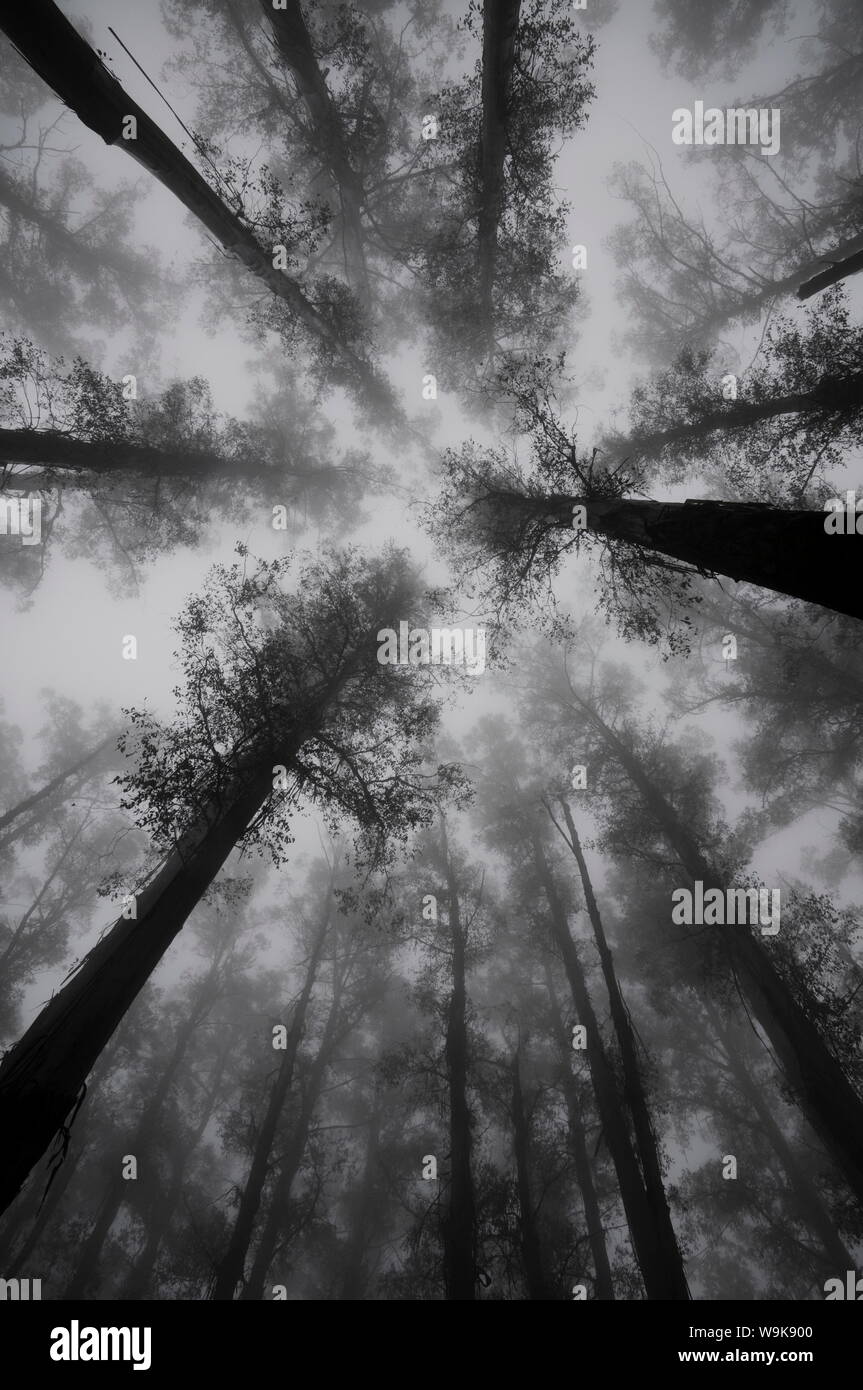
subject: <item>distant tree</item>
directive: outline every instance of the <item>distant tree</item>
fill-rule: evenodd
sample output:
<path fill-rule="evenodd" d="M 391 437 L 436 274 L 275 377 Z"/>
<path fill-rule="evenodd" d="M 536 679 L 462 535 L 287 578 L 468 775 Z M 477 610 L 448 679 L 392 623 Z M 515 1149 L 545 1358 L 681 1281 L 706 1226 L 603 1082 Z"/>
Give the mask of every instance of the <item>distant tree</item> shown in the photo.
<path fill-rule="evenodd" d="M 854 173 L 838 176 L 836 189 L 816 206 L 807 201 L 774 200 L 750 175 L 749 161 L 739 159 L 726 172 L 739 186 L 716 186 L 716 200 L 732 210 L 734 217 L 715 225 L 689 211 L 661 169 L 632 163 L 615 166 L 610 181 L 611 192 L 633 206 L 634 219 L 611 232 L 609 246 L 622 273 L 617 291 L 630 312 L 626 338 L 627 346 L 650 359 L 675 357 L 683 347 L 705 348 L 733 322 L 753 323 L 784 296 L 806 297 L 860 267 L 847 263 L 863 249 L 863 195 Z"/>
<path fill-rule="evenodd" d="M 292 373 L 284 372 L 275 392 L 260 392 L 252 419 L 240 421 L 217 410 L 205 379 L 178 380 L 160 392 L 127 402 L 123 385 L 77 357 L 71 364 L 49 357 L 27 339 L 0 339 L 0 463 L 3 496 L 38 495 L 49 514 L 39 547 L 24 547 L 16 535 L 3 540 L 0 552 L 20 562 L 7 576 L 24 585 L 31 576 L 24 559 L 37 548 L 41 573 L 49 543 L 62 543 L 67 554 L 85 555 L 108 569 L 114 580 L 135 589 L 140 565 L 179 545 L 196 543 L 221 515 L 238 524 L 257 515 L 273 525 L 275 504 L 285 508 L 284 529 L 294 529 L 301 518 L 343 525 L 349 515 L 355 521 L 365 492 L 378 489 L 387 475 L 359 449 L 348 449 L 339 460 L 332 455 L 333 432 L 298 390 Z"/>
<path fill-rule="evenodd" d="M 806 1116 L 856 1194 L 863 1188 L 863 1113 L 855 1049 L 859 1024 L 847 1014 L 828 979 L 826 960 L 841 979 L 838 959 L 823 945 L 837 914 L 826 905 L 801 899 L 783 909 L 782 941 L 771 946 L 747 929 L 709 929 L 701 934 L 702 951 L 717 972 L 732 971 L 736 985 L 773 1049 L 785 1079 Z M 604 761 L 603 792 L 606 847 L 623 846 L 632 854 L 632 827 L 638 822 L 639 851 L 668 871 L 669 853 L 676 874 L 724 893 L 731 873 L 740 866 L 741 848 L 712 819 L 687 763 L 661 743 L 639 734 L 632 708 L 633 691 L 611 667 L 605 683 L 596 671 L 590 690 L 575 685 L 560 655 L 543 661 L 537 654 L 535 677 L 544 684 L 546 712 L 554 708 L 559 737 L 595 747 Z M 611 805 L 612 788 L 627 787 L 620 800 Z"/>
<path fill-rule="evenodd" d="M 804 324 L 777 315 L 769 325 L 752 364 L 733 378 L 735 395 L 725 400 L 726 372 L 713 352 L 684 350 L 669 369 L 658 371 L 637 385 L 630 400 L 628 433 L 609 433 L 600 442 L 608 466 L 637 459 L 665 480 L 676 483 L 694 474 L 736 499 L 785 505 L 820 504 L 837 490 L 829 484 L 830 471 L 844 467 L 848 452 L 863 443 L 863 331 L 851 322 L 842 292 L 835 289 L 808 312 Z"/>
<path fill-rule="evenodd" d="M 564 331 L 577 295 L 577 282 L 557 270 L 565 223 L 565 208 L 556 201 L 553 185 L 552 140 L 582 127 L 593 88 L 587 79 L 594 55 L 594 39 L 580 37 L 564 0 L 507 0 L 503 3 L 471 1 L 463 24 L 468 35 L 479 40 L 480 15 L 482 55 L 470 77 L 441 91 L 439 145 L 456 172 L 443 203 L 441 223 L 420 248 L 416 261 L 428 295 L 427 312 L 444 382 L 489 382 L 504 360 L 547 349 Z"/>
<path fill-rule="evenodd" d="M 59 123 L 45 109 L 46 89 L 4 36 L 0 36 L 4 81 L 0 107 L 7 129 L 0 137 L 4 166 L 0 173 L 0 244 L 3 253 L 0 280 L 4 294 L 4 323 L 7 330 L 34 334 L 52 351 L 75 351 L 90 343 L 92 331 L 119 333 L 134 323 L 139 354 L 151 345 L 159 327 L 167 322 L 181 295 L 180 285 L 152 246 L 134 250 L 129 239 L 138 194 L 130 185 L 107 191 L 96 187 L 71 148 L 63 148 Z M 86 194 L 91 205 L 85 219 L 76 208 Z"/>

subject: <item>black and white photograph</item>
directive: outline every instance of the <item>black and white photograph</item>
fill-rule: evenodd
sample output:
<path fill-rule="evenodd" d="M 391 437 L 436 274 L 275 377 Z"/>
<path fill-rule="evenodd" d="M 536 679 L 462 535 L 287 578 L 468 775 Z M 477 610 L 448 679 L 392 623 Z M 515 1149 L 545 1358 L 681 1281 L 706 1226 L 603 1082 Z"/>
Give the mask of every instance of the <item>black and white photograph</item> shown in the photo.
<path fill-rule="evenodd" d="M 28 1369 L 51 1377 L 194 1368 L 180 1342 L 193 1326 L 295 1339 L 302 1325 L 286 1310 L 195 1321 L 173 1304 L 228 1302 L 564 1302 L 554 1326 L 613 1369 L 616 1340 L 641 1371 L 697 1362 L 818 1363 L 854 1316 L 820 1305 L 863 1301 L 863 6 L 845 0 L 2 0 L 0 36 L 0 1331 Z M 671 1305 L 650 1324 L 662 1353 L 626 1343 L 644 1302 Z"/>

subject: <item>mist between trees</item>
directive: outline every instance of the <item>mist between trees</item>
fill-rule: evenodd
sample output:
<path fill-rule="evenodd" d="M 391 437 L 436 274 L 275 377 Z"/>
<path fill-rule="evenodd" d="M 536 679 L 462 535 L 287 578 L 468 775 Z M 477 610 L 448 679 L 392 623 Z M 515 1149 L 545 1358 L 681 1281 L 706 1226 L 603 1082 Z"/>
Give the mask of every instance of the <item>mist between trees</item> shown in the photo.
<path fill-rule="evenodd" d="M 44 0 L 4 7 L 0 148 L 0 577 L 10 602 L 0 733 L 0 1286 L 7 1301 L 38 1279 L 43 1300 L 813 1300 L 850 1287 L 863 1259 L 863 958 L 861 954 L 863 603 L 856 529 L 827 529 L 831 501 L 862 488 L 863 398 L 861 128 L 863 20 L 852 0 L 759 5 L 542 0 L 341 4 L 228 0 L 118 8 L 110 28 Z M 770 111 L 776 140 L 681 149 L 673 134 L 681 79 L 697 111 Z M 636 49 L 648 141 L 620 120 Z"/>

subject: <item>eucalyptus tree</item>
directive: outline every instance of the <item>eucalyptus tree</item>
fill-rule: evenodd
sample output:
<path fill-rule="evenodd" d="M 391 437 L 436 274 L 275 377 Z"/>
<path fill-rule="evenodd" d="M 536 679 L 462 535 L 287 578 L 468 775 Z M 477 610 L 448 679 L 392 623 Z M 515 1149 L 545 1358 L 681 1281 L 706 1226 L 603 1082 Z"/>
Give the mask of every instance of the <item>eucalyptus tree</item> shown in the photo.
<path fill-rule="evenodd" d="M 574 683 L 563 651 L 535 655 L 528 706 L 543 727 L 557 727 L 558 747 L 580 741 L 580 761 L 586 765 L 594 748 L 602 770 L 597 806 L 602 808 L 605 847 L 624 843 L 632 853 L 632 826 L 638 821 L 641 857 L 650 854 L 658 865 L 723 894 L 734 875 L 745 872 L 750 828 L 745 823 L 731 832 L 717 813 L 712 791 L 716 760 L 703 751 L 703 738 L 696 734 L 682 748 L 640 727 L 634 713 L 635 686 L 622 670 L 595 664 L 589 685 Z M 706 930 L 698 937 L 706 966 L 731 976 L 777 1057 L 785 1081 L 855 1194 L 863 1192 L 863 1113 L 854 1038 L 860 1022 L 836 994 L 836 980 L 843 980 L 848 968 L 828 946 L 832 910 L 799 896 L 783 910 L 781 941 L 768 943 L 746 928 Z"/>
<path fill-rule="evenodd" d="M 573 277 L 557 268 L 564 240 L 566 208 L 557 199 L 553 182 L 553 142 L 582 128 L 594 90 L 588 78 L 594 55 L 594 39 L 580 36 L 565 0 L 471 0 L 462 26 L 481 52 L 470 75 L 440 92 L 438 144 L 455 173 L 444 193 L 441 219 L 418 250 L 417 263 L 427 294 L 426 309 L 441 378 L 455 389 L 488 387 L 503 362 L 548 349 L 570 332 L 569 321 L 579 290 Z"/>
<path fill-rule="evenodd" d="M 576 906 L 573 891 L 549 842 L 553 827 L 542 806 L 542 795 L 531 785 L 524 752 L 512 739 L 505 741 L 487 722 L 482 737 L 486 777 L 484 817 L 495 839 L 505 833 L 510 853 L 517 856 L 519 873 L 540 900 L 539 917 L 562 960 L 579 1028 L 584 1031 L 588 1066 L 597 1110 L 615 1169 L 633 1248 L 648 1298 L 689 1299 L 689 1292 L 682 1259 L 667 1206 L 654 1134 L 644 1111 L 636 1113 L 644 1098 L 624 1052 L 624 1084 L 618 1081 L 616 1062 L 600 1027 L 598 1003 L 588 978 L 582 946 L 574 939 L 569 920 Z M 604 977 L 609 978 L 607 960 Z"/>
<path fill-rule="evenodd" d="M 579 451 L 575 433 L 560 420 L 543 364 L 536 363 L 529 373 L 516 373 L 502 385 L 516 401 L 519 433 L 530 449 L 527 463 L 500 448 L 482 448 L 472 440 L 445 453 L 441 467 L 442 490 L 425 511 L 427 528 L 454 564 L 457 581 L 473 593 L 499 624 L 523 621 L 553 603 L 551 584 L 567 554 L 591 547 L 600 551 L 600 569 L 595 581 L 602 606 L 615 617 L 623 633 L 685 649 L 694 581 L 700 572 L 742 580 L 857 617 L 863 616 L 863 604 L 855 592 L 855 567 L 848 538 L 827 531 L 825 512 L 750 502 L 693 498 L 686 501 L 663 501 L 638 495 L 648 486 L 649 472 L 636 460 L 608 461 Z"/>
<path fill-rule="evenodd" d="M 302 260 L 313 250 L 328 219 L 327 210 L 318 204 L 295 205 L 266 164 L 253 175 L 247 162 L 224 159 L 221 152 L 199 139 L 196 150 L 208 173 L 205 178 L 123 88 L 98 55 L 51 0 L 27 4 L 15 2 L 2 15 L 2 28 L 34 70 L 79 117 L 107 143 L 123 148 L 171 191 L 225 250 L 268 287 L 273 297 L 272 322 L 288 344 L 304 341 L 311 363 L 325 380 L 351 388 L 365 408 L 372 405 L 392 418 L 395 405 L 391 390 L 371 361 L 361 310 L 350 292 L 332 277 L 318 276 L 308 285 L 299 278 Z"/>
<path fill-rule="evenodd" d="M 291 840 L 286 810 L 303 794 L 356 824 L 361 853 L 380 863 L 400 840 L 433 814 L 436 795 L 455 784 L 455 770 L 425 766 L 425 743 L 436 725 L 440 704 L 417 667 L 387 667 L 378 660 L 378 632 L 423 607 L 419 586 L 403 555 L 390 551 L 377 560 L 337 553 L 300 566 L 296 594 L 283 591 L 290 561 L 261 562 L 249 573 L 246 553 L 229 569 L 217 565 L 205 595 L 191 597 L 178 621 L 183 676 L 177 722 L 164 727 L 146 711 L 132 711 L 128 750 L 137 754 L 137 768 L 124 779 L 124 806 L 165 853 L 164 860 L 119 918 L 0 1065 L 0 1110 L 20 1135 L 14 1154 L 7 1152 L 0 1189 L 5 1206 L 73 1106 L 90 1066 L 234 848 L 265 845 L 280 863 Z M 253 616 L 263 608 L 275 617 L 266 632 Z"/>
<path fill-rule="evenodd" d="M 37 496 L 48 513 L 42 520 L 41 565 L 49 545 L 59 542 L 73 555 L 84 554 L 110 569 L 112 577 L 135 587 L 140 565 L 177 546 L 198 543 L 219 518 L 239 524 L 259 516 L 278 529 L 295 530 L 300 520 L 324 522 L 338 528 L 357 518 L 363 495 L 378 490 L 388 475 L 359 446 L 335 453 L 335 432 L 299 387 L 296 373 L 284 369 L 273 392 L 260 387 L 249 419 L 239 420 L 217 409 L 208 383 L 200 377 L 176 381 L 164 388 L 128 398 L 128 384 L 99 371 L 83 359 L 52 358 L 27 339 L 3 338 L 0 350 L 0 464 L 4 497 Z M 16 536 L 4 542 L 18 557 L 28 553 Z"/>

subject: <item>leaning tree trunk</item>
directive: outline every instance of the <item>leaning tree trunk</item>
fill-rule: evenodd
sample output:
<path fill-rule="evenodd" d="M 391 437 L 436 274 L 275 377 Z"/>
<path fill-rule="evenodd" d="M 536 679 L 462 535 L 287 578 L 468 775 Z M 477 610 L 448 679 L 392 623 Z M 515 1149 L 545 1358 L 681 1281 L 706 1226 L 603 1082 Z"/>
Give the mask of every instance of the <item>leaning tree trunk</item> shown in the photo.
<path fill-rule="evenodd" d="M 95 280 L 103 276 L 106 268 L 131 285 L 138 283 L 142 266 L 131 257 L 125 257 L 114 247 L 104 245 L 94 246 L 88 244 L 54 213 L 38 205 L 33 192 L 21 182 L 9 177 L 8 172 L 0 169 L 0 203 L 13 217 L 37 227 L 41 234 L 49 256 L 54 251 L 60 252 L 70 265 Z"/>
<path fill-rule="evenodd" d="M 273 247 L 264 248 L 238 214 L 224 202 L 155 123 L 127 93 L 52 0 L 8 0 L 0 15 L 0 25 L 33 69 L 80 118 L 108 144 L 121 146 L 167 187 L 229 253 L 238 257 L 275 295 L 285 301 L 299 322 L 338 356 L 375 399 L 380 396 L 380 383 L 368 362 L 358 356 L 308 298 L 298 282 L 273 266 Z M 134 138 L 123 137 L 127 118 L 134 117 L 137 124 Z"/>
<path fill-rule="evenodd" d="M 749 428 L 762 422 L 788 415 L 805 417 L 832 412 L 854 413 L 863 407 L 863 372 L 857 371 L 844 376 L 825 375 L 808 391 L 796 392 L 756 401 L 739 400 L 703 414 L 699 418 L 648 433 L 634 434 L 622 440 L 612 440 L 611 450 L 615 458 L 635 456 L 641 458 L 655 457 L 671 446 L 704 439 L 715 433 L 732 433 Z"/>
<path fill-rule="evenodd" d="M 144 443 L 122 438 L 105 442 L 77 438 L 55 429 L 0 429 L 0 463 L 7 465 L 38 465 L 59 471 L 58 486 L 67 472 L 110 477 L 131 475 L 154 478 L 205 480 L 212 478 L 231 478 L 252 481 L 282 476 L 276 469 L 254 460 L 238 460 L 214 451 L 158 448 Z M 5 491 L 26 487 L 37 491 L 29 474 L 9 476 Z M 50 486 L 50 474 L 45 472 L 33 476 L 41 487 Z"/>
<path fill-rule="evenodd" d="M 449 1099 L 451 1176 L 449 1203 L 443 1223 L 444 1258 L 444 1279 L 447 1300 L 475 1300 L 476 1266 L 475 1244 L 476 1204 L 471 1167 L 472 1140 L 470 1111 L 467 1094 L 468 1052 L 466 975 L 465 959 L 466 941 L 461 919 L 457 880 L 448 845 L 445 827 L 442 823 L 443 849 L 446 870 L 452 959 L 452 988 L 447 1014 L 445 1061 Z"/>
<path fill-rule="evenodd" d="M 507 122 L 521 0 L 483 0 L 483 39 L 481 88 L 482 112 L 480 131 L 480 202 L 477 224 L 477 241 L 479 276 L 479 296 L 486 332 L 493 339 L 494 306 L 493 293 L 497 256 L 499 227 L 504 205 L 504 164 L 507 147 Z"/>
<path fill-rule="evenodd" d="M 270 0 L 261 0 L 261 5 L 272 29 L 276 47 L 312 120 L 311 141 L 326 163 L 338 191 L 341 204 L 349 282 L 365 303 L 370 296 L 364 246 L 364 236 L 360 212 L 365 196 L 361 180 L 351 164 L 343 122 L 330 94 L 316 56 L 299 0 L 285 0 L 285 8 L 275 9 Z"/>
<path fill-rule="evenodd" d="M 203 1016 L 202 1007 L 210 994 L 215 976 L 215 967 L 206 975 L 197 1001 L 178 1029 L 170 1059 L 161 1074 L 157 1085 L 142 1113 L 129 1146 L 130 1152 L 139 1157 L 147 1148 L 170 1090 L 183 1065 L 190 1044 Z M 127 1182 L 115 1168 L 92 1228 L 84 1243 L 73 1273 L 64 1293 L 65 1300 L 76 1300 L 85 1297 L 90 1284 L 95 1281 L 102 1246 L 129 1191 Z"/>
<path fill-rule="evenodd" d="M 568 1113 L 570 1150 L 574 1162 L 576 1177 L 582 1199 L 586 1229 L 594 1265 L 594 1286 L 596 1301 L 614 1301 L 614 1288 L 598 1197 L 596 1192 L 577 1086 L 571 1068 L 571 1049 L 556 995 L 550 964 L 545 960 L 545 976 L 549 1002 L 549 1015 L 552 1031 L 560 1052 L 562 1085 Z"/>
<path fill-rule="evenodd" d="M 694 500 L 671 502 L 625 498 L 615 499 L 552 495 L 532 497 L 495 489 L 485 494 L 489 503 L 503 518 L 515 522 L 516 532 L 525 525 L 571 528 L 576 505 L 584 508 L 585 527 L 590 533 L 668 556 L 706 572 L 749 583 L 829 608 L 856 618 L 863 618 L 863 588 L 858 581 L 860 564 L 847 535 L 828 534 L 824 529 L 826 512 L 785 509 L 755 503 Z"/>
<path fill-rule="evenodd" d="M 227 1248 L 217 1267 L 211 1297 L 215 1300 L 233 1300 L 237 1284 L 242 1281 L 246 1260 L 265 1183 L 272 1164 L 272 1151 L 280 1118 L 290 1090 L 303 1033 L 309 1004 L 331 919 L 333 883 L 331 879 L 323 919 L 317 931 L 300 997 L 294 1010 L 290 1031 L 275 1080 L 271 1089 L 264 1118 L 257 1136 L 250 1167 Z"/>
<path fill-rule="evenodd" d="M 624 1001 L 582 848 L 567 800 L 561 797 L 572 852 L 577 862 L 586 904 L 610 1001 L 611 1014 L 622 1062 L 625 1098 L 632 1116 L 636 1142 L 648 1199 L 652 1208 L 667 1267 L 675 1270 L 681 1298 L 689 1296 L 687 1279 L 666 1196 L 657 1139 L 652 1122 L 640 1070 L 632 1021 Z"/>
<path fill-rule="evenodd" d="M 808 1013 L 792 992 L 763 943 L 741 926 L 723 936 L 728 958 L 752 1012 L 768 1038 L 801 1107 L 859 1201 L 863 1204 L 863 1102 L 813 1021 L 815 1007 Z M 578 703 L 645 800 L 646 805 L 691 881 L 702 881 L 705 890 L 716 889 L 724 895 L 726 887 L 667 798 L 652 781 L 638 757 L 585 700 L 575 696 Z"/>
<path fill-rule="evenodd" d="M 0 1063 L 0 1132 L 15 1135 L 15 1142 L 0 1145 L 0 1210 L 4 1210 L 17 1194 L 26 1176 L 83 1097 L 87 1074 L 112 1034 L 272 789 L 272 757 L 251 768 L 225 806 L 213 805 L 179 841 L 150 882 L 136 897 L 137 918 L 121 916 Z M 288 766 L 290 758 L 282 755 L 280 762 Z"/>
<path fill-rule="evenodd" d="M 246 1286 L 240 1297 L 245 1301 L 263 1300 L 265 1283 L 285 1221 L 285 1210 L 293 1183 L 304 1156 L 312 1119 L 321 1093 L 324 1077 L 332 1057 L 333 1044 L 340 1024 L 344 968 L 340 966 L 333 985 L 333 994 L 323 1035 L 312 1065 L 303 1094 L 300 1113 L 289 1139 L 288 1148 L 281 1166 Z"/>
<path fill-rule="evenodd" d="M 197 1120 L 193 1131 L 174 1158 L 170 1183 L 167 1190 L 158 1192 L 156 1200 L 148 1211 L 146 1221 L 147 1236 L 144 1247 L 137 1257 L 131 1272 L 118 1297 L 123 1300 L 138 1301 L 146 1296 L 154 1267 L 174 1213 L 182 1195 L 187 1164 L 194 1153 L 215 1110 L 219 1089 L 230 1052 L 226 1049 L 220 1054 L 206 1091 L 206 1102 Z"/>
<path fill-rule="evenodd" d="M 748 315 L 755 317 L 768 306 L 781 297 L 795 293 L 801 299 L 807 298 L 825 286 L 817 286 L 804 295 L 801 291 L 824 273 L 825 260 L 840 263 L 853 257 L 863 249 L 863 232 L 847 239 L 821 255 L 802 262 L 786 274 L 772 280 L 756 279 L 754 275 L 749 277 L 751 288 L 735 293 L 727 291 L 727 287 L 720 285 L 720 289 L 733 294 L 729 302 L 721 303 L 706 321 L 714 336 L 726 322 Z"/>
<path fill-rule="evenodd" d="M 530 1300 L 549 1300 L 552 1296 L 547 1285 L 543 1268 L 541 1245 L 530 1182 L 530 1142 L 529 1125 L 525 1111 L 520 1072 L 520 1057 L 517 1049 L 511 1064 L 512 1083 L 511 1110 L 520 1217 L 520 1244 L 527 1291 Z"/>
<path fill-rule="evenodd" d="M 819 1239 L 833 1271 L 846 1270 L 853 1267 L 854 1263 L 815 1185 L 801 1166 L 792 1148 L 774 1117 L 760 1087 L 741 1058 L 730 1030 L 709 1002 L 704 1001 L 707 1017 L 724 1053 L 729 1072 L 739 1093 L 752 1108 L 767 1139 L 784 1171 L 789 1187 L 801 1213 Z"/>
<path fill-rule="evenodd" d="M 601 1123 L 617 1175 L 634 1251 L 649 1299 L 688 1299 L 689 1293 L 679 1269 L 669 1263 L 653 1209 L 647 1195 L 611 1064 L 606 1052 L 577 950 L 568 926 L 566 914 L 543 849 L 538 839 L 533 839 L 533 852 L 537 874 L 548 903 L 554 937 L 562 955 L 578 1018 L 585 1025 L 588 1041 L 587 1058 Z"/>
<path fill-rule="evenodd" d="M 72 1179 L 80 1167 L 84 1150 L 79 1148 L 62 1162 L 48 1190 L 43 1192 L 40 1203 L 38 1186 L 36 1190 L 35 1219 L 32 1226 L 15 1254 L 8 1271 L 10 1276 L 16 1276 L 25 1268 L 27 1260 L 36 1248 L 46 1227 L 58 1209 L 65 1193 Z"/>
<path fill-rule="evenodd" d="M 805 300 L 834 284 L 839 282 L 850 276 L 863 270 L 863 249 L 846 255 L 847 246 L 837 248 L 829 255 L 822 255 L 821 260 L 828 263 L 828 268 L 806 280 L 797 290 L 798 299 Z M 860 242 L 859 236 L 855 241 Z"/>
<path fill-rule="evenodd" d="M 19 802 L 8 811 L 0 816 L 0 843 L 4 846 L 18 838 L 24 827 L 16 826 L 14 830 L 9 830 L 13 825 L 32 810 L 38 807 L 56 791 L 95 760 L 100 753 L 112 743 L 117 744 L 117 734 L 111 733 L 80 758 L 60 772 L 36 792 Z"/>

